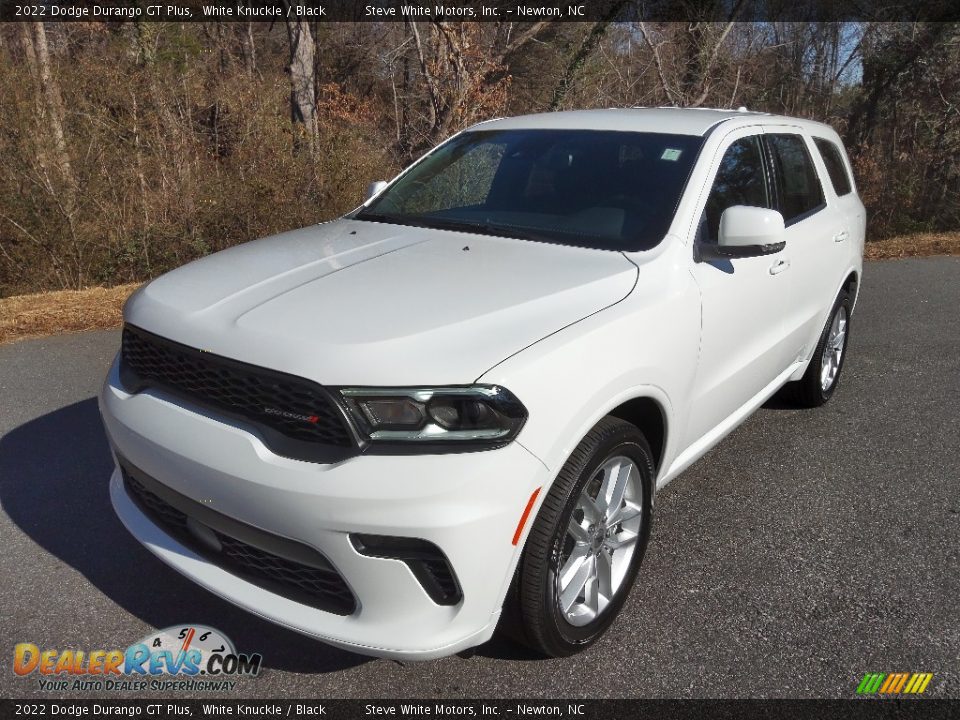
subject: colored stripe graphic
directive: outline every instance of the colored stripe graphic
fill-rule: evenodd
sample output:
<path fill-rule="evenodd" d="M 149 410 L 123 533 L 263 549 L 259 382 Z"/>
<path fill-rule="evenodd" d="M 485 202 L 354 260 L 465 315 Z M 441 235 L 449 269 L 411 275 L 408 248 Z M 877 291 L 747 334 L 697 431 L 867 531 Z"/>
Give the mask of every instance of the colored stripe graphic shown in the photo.
<path fill-rule="evenodd" d="M 857 688 L 857 694 L 923 694 L 933 677 L 933 673 L 866 673 Z"/>
<path fill-rule="evenodd" d="M 887 694 L 896 694 L 900 692 L 908 677 L 908 673 L 891 673 L 881 688 L 880 693 Z"/>
<path fill-rule="evenodd" d="M 913 693 L 918 694 L 923 693 L 926 689 L 933 677 L 932 673 L 922 673 L 917 675 L 918 680 L 913 690 Z"/>
<path fill-rule="evenodd" d="M 867 673 L 864 677 L 857 689 L 857 694 L 872 694 L 878 691 L 886 676 L 884 673 Z"/>
<path fill-rule="evenodd" d="M 896 686 L 894 692 L 899 693 L 901 692 L 910 675 L 909 673 L 902 673 L 901 677 Z"/>

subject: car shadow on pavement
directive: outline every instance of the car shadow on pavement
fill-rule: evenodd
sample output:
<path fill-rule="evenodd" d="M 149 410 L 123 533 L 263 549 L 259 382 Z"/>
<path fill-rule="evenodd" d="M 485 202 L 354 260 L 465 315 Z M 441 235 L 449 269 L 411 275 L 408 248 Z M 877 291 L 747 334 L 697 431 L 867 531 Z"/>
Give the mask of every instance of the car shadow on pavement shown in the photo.
<path fill-rule="evenodd" d="M 101 592 L 125 610 L 157 629 L 188 622 L 208 624 L 228 634 L 241 652 L 261 652 L 266 668 L 305 673 L 333 672 L 362 664 L 370 659 L 335 648 L 264 621 L 232 605 L 188 581 L 153 556 L 129 535 L 114 513 L 109 499 L 108 480 L 112 470 L 112 461 L 94 397 L 57 410 L 17 427 L 0 439 L 0 506 L 15 524 L 38 545 L 85 576 Z M 119 642 L 135 642 L 137 637 L 115 639 Z"/>
<path fill-rule="evenodd" d="M 800 411 L 804 410 L 797 402 L 795 389 L 789 384 L 781 388 L 763 403 L 762 408 L 768 410 L 793 411 Z"/>
<path fill-rule="evenodd" d="M 532 662 L 543 663 L 545 657 L 529 649 L 515 640 L 509 637 L 498 629 L 493 638 L 486 643 L 475 648 L 471 648 L 456 655 L 462 659 L 468 660 L 474 657 L 479 657 L 497 660 L 507 660 L 521 662 Z"/>

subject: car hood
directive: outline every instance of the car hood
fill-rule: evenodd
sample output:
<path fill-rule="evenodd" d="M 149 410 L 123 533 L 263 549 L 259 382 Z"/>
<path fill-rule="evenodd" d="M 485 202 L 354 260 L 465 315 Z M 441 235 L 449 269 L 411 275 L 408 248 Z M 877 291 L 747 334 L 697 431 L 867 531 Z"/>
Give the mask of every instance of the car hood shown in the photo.
<path fill-rule="evenodd" d="M 462 233 L 344 219 L 244 244 L 201 259 L 153 280 L 134 296 L 125 308 L 125 321 L 165 337 L 227 357 L 305 377 L 330 385 L 414 385 L 470 383 L 507 357 L 554 332 L 625 298 L 636 284 L 637 268 L 621 253 Z"/>

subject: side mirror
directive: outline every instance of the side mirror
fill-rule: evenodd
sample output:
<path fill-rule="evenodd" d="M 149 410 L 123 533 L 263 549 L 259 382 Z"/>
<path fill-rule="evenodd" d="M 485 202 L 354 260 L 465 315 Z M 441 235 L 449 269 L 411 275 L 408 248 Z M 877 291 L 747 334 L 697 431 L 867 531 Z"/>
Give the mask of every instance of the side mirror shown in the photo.
<path fill-rule="evenodd" d="M 365 202 L 369 201 L 375 197 L 387 187 L 388 183 L 382 180 L 378 180 L 370 183 L 367 188 Z"/>
<path fill-rule="evenodd" d="M 718 244 L 703 244 L 699 246 L 701 259 L 732 259 L 767 255 L 777 253 L 786 246 L 784 218 L 778 211 L 764 208 L 736 205 L 726 209 L 720 219 Z"/>

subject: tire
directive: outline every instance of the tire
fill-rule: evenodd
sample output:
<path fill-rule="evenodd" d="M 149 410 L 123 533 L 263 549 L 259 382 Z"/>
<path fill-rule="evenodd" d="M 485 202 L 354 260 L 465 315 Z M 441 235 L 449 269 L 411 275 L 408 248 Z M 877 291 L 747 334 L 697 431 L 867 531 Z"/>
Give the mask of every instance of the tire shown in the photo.
<path fill-rule="evenodd" d="M 838 387 L 849 341 L 851 308 L 851 299 L 847 292 L 843 290 L 836 300 L 815 349 L 803 378 L 794 384 L 794 393 L 798 404 L 803 407 L 814 408 L 824 405 L 833 395 Z M 827 362 L 831 362 L 831 369 L 828 373 Z M 839 331 L 839 349 L 836 345 Z"/>
<path fill-rule="evenodd" d="M 545 499 L 531 529 L 519 566 L 512 598 L 517 607 L 509 609 L 519 623 L 513 634 L 533 650 L 548 657 L 568 656 L 586 649 L 609 628 L 628 596 L 646 549 L 650 531 L 652 490 L 655 476 L 653 457 L 646 439 L 634 425 L 610 416 L 600 421 L 583 439 L 563 467 Z M 592 568 L 595 577 L 577 590 L 581 578 L 590 574 Z M 612 493 L 621 487 L 621 503 L 612 499 Z M 606 510 L 596 501 L 602 489 Z"/>

